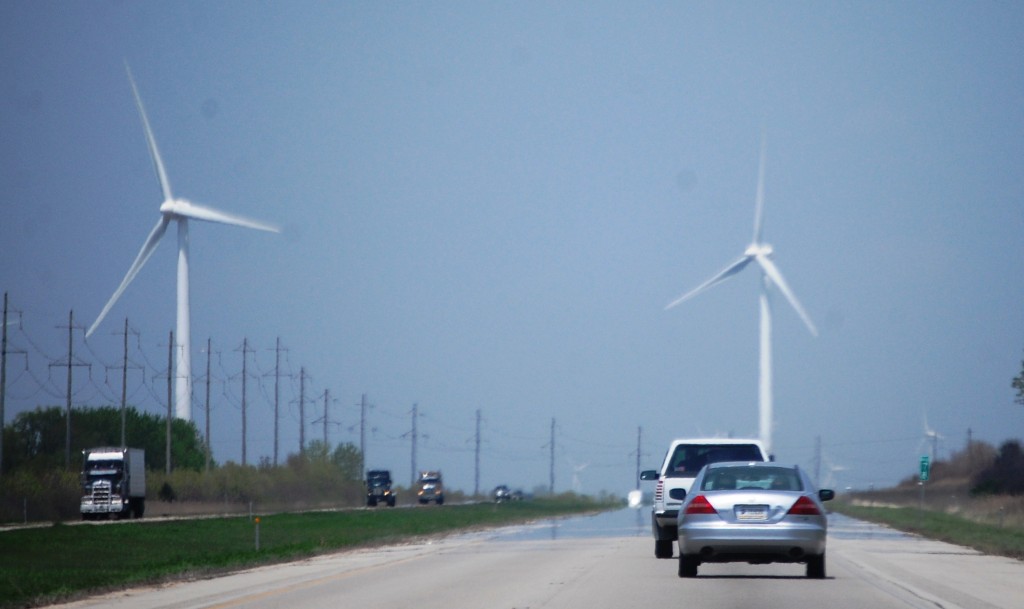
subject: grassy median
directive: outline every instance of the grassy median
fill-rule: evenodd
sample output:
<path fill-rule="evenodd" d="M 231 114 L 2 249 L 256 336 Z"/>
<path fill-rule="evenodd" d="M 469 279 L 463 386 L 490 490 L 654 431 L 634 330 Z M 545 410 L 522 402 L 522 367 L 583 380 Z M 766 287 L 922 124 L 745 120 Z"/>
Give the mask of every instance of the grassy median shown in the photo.
<path fill-rule="evenodd" d="M 1024 560 L 1024 529 L 1007 526 L 979 523 L 960 516 L 932 510 L 922 510 L 917 508 L 888 506 L 866 506 L 838 502 L 830 507 L 840 513 L 859 519 L 884 524 L 896 529 L 934 539 L 972 548 L 984 553 Z"/>
<path fill-rule="evenodd" d="M 617 508 L 620 504 L 604 503 L 576 497 L 567 499 L 542 499 L 512 503 L 432 506 L 407 509 L 377 509 L 295 514 L 274 514 L 259 516 L 259 551 L 256 547 L 257 522 L 246 517 L 167 521 L 141 521 L 105 524 L 56 525 L 0 532 L 0 608 L 33 606 L 61 601 L 85 594 L 145 583 L 206 576 L 256 565 L 293 560 L 338 550 L 400 542 L 419 537 L 481 527 L 491 527 L 553 517 Z"/>

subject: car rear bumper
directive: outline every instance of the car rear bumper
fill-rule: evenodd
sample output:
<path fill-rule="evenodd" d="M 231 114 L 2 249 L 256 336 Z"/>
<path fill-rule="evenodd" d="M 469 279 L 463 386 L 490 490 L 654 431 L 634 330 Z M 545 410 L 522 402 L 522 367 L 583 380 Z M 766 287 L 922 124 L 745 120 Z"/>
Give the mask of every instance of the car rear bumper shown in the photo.
<path fill-rule="evenodd" d="M 798 562 L 805 560 L 808 555 L 820 555 L 825 552 L 826 540 L 826 529 L 810 524 L 788 524 L 782 527 L 778 524 L 756 525 L 737 525 L 722 523 L 712 526 L 697 526 L 685 525 L 678 530 L 680 554 L 698 555 L 702 562 L 756 561 L 760 560 L 781 562 L 786 561 Z"/>

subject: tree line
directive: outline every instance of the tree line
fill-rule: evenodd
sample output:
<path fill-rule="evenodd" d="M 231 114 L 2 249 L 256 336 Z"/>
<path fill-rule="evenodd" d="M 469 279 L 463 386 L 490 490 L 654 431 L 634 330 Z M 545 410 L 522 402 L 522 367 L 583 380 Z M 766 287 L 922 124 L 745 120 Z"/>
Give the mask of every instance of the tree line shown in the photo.
<path fill-rule="evenodd" d="M 124 414 L 126 445 L 145 450 L 147 474 L 147 496 L 150 501 L 186 501 L 221 505 L 254 503 L 283 510 L 319 506 L 359 505 L 364 496 L 361 451 L 349 442 L 332 447 L 319 440 L 309 442 L 302 452 L 288 456 L 284 465 L 274 466 L 265 457 L 256 466 L 243 466 L 230 462 L 222 465 L 211 459 L 207 467 L 207 447 L 193 422 L 172 418 L 170 429 L 171 468 L 167 468 L 167 418 L 126 408 Z M 0 481 L 0 521 L 78 519 L 80 492 L 79 472 L 84 448 L 121 446 L 122 418 L 121 408 L 105 407 L 71 410 L 70 466 L 66 468 L 67 450 L 67 411 L 55 406 L 24 412 L 3 428 L 4 473 Z"/>

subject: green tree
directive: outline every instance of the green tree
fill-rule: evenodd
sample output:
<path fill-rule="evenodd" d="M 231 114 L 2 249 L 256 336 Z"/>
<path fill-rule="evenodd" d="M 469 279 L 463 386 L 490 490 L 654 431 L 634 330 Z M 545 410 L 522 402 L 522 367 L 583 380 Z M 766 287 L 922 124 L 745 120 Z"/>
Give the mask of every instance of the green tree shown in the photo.
<path fill-rule="evenodd" d="M 1024 450 L 1018 440 L 1008 440 L 1002 445 L 997 456 L 992 464 L 975 477 L 972 494 L 999 494 L 1020 495 L 1024 494 Z"/>
<path fill-rule="evenodd" d="M 5 469 L 25 468 L 39 472 L 63 467 L 66 447 L 66 414 L 63 408 L 54 406 L 21 413 L 9 424 L 9 433 L 5 435 L 4 456 Z M 71 409 L 71 450 L 72 466 L 75 470 L 80 465 L 82 449 L 103 446 L 121 446 L 121 410 L 116 407 Z M 147 413 L 140 413 L 133 407 L 128 407 L 125 414 L 126 445 L 146 450 L 146 468 L 161 470 L 166 466 L 166 418 Z M 198 470 L 205 465 L 205 446 L 194 423 L 174 418 L 171 427 L 171 455 L 173 468 Z"/>
<path fill-rule="evenodd" d="M 331 461 L 340 471 L 345 480 L 361 480 L 363 475 L 360 470 L 362 462 L 362 453 L 353 443 L 344 443 L 337 446 L 331 456 Z"/>

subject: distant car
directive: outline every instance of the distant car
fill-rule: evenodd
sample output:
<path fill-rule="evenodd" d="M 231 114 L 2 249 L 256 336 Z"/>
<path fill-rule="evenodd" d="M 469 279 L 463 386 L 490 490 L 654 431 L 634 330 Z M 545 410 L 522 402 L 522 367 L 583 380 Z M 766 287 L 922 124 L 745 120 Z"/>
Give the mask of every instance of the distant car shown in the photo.
<path fill-rule="evenodd" d="M 512 500 L 512 493 L 507 485 L 498 485 L 494 490 L 493 496 L 495 503 L 500 503 Z"/>
<path fill-rule="evenodd" d="M 648 470 L 641 473 L 641 480 L 657 481 L 652 503 L 652 532 L 655 542 L 655 556 L 661 560 L 673 557 L 673 543 L 677 538 L 676 521 L 679 508 L 694 479 L 702 467 L 710 463 L 729 461 L 769 461 L 770 459 L 761 442 L 751 439 L 699 438 L 695 439 L 676 439 L 671 442 L 659 470 Z"/>
<path fill-rule="evenodd" d="M 823 502 L 833 499 L 834 492 L 828 489 L 816 490 L 809 478 L 799 467 L 757 462 L 733 463 L 708 464 L 696 477 L 678 515 L 679 577 L 696 577 L 699 565 L 704 563 L 747 562 L 753 564 L 782 563 L 806 563 L 807 578 L 825 578 L 827 518 Z"/>

